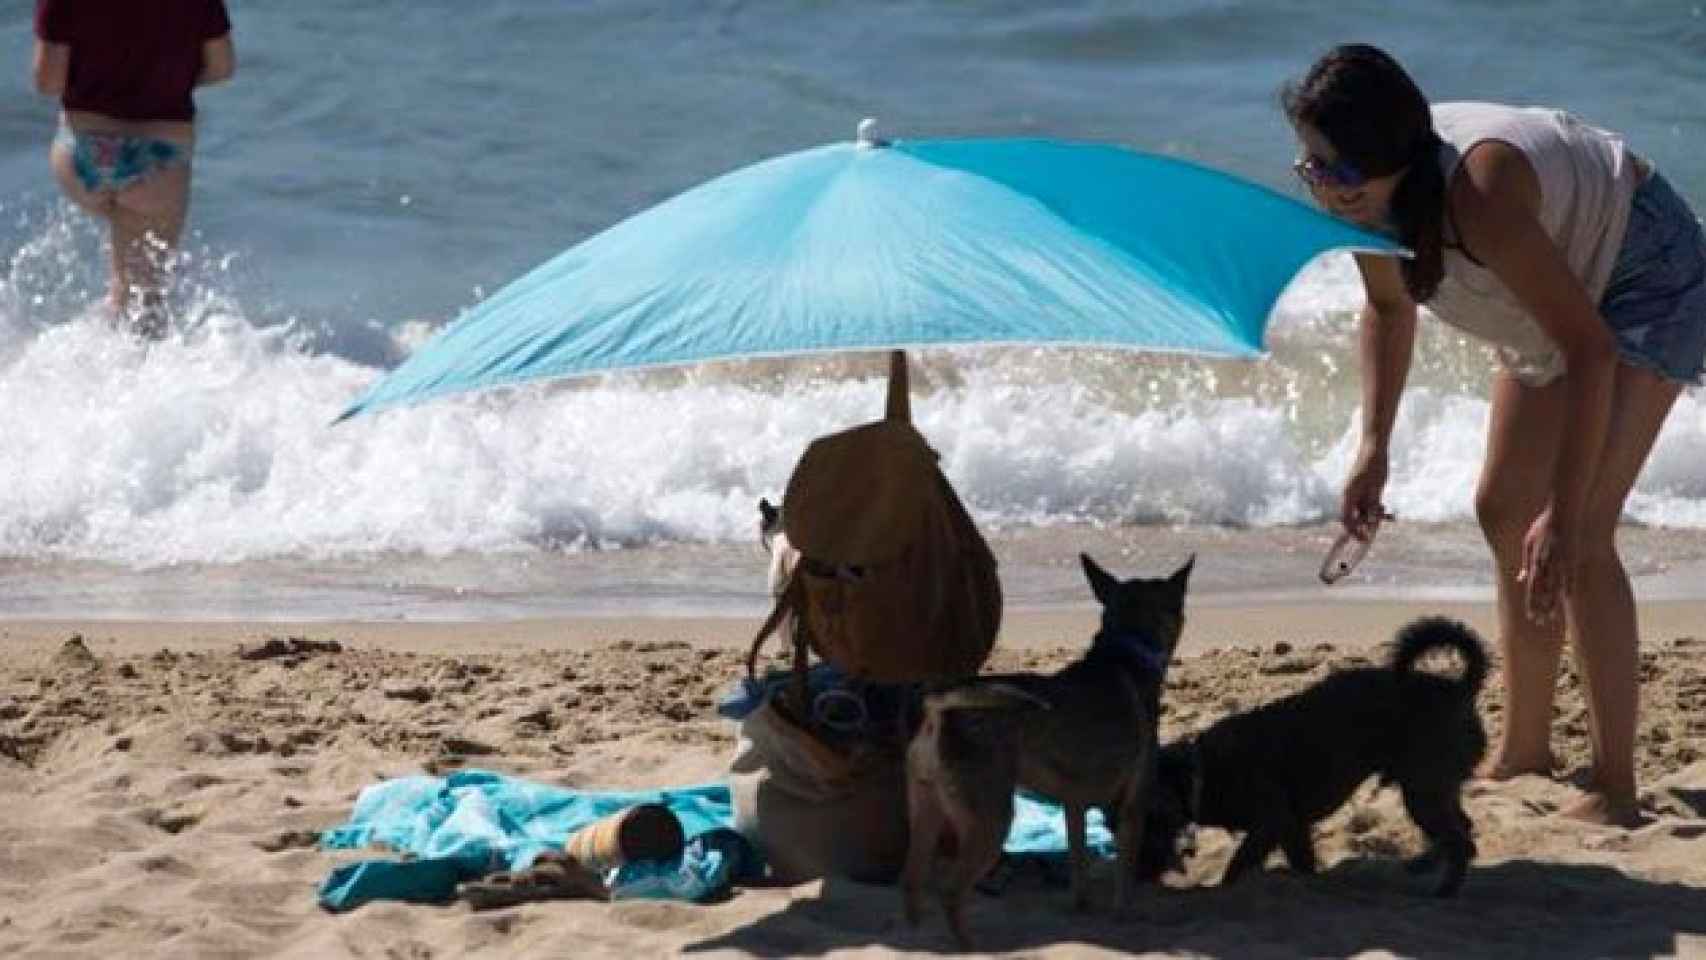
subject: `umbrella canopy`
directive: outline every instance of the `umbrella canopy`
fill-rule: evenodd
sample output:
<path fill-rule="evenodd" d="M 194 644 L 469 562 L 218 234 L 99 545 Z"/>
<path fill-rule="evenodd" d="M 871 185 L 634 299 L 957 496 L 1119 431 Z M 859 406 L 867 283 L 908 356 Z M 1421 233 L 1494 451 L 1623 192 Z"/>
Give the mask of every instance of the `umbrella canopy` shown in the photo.
<path fill-rule="evenodd" d="M 724 358 L 953 344 L 1071 344 L 1236 356 L 1258 355 L 1272 305 L 1299 269 L 1333 248 L 1398 253 L 1397 245 L 1259 185 L 1177 159 L 1102 144 L 1031 140 L 872 141 L 861 125 L 861 139 L 780 156 L 724 175 L 625 220 L 562 253 L 477 305 L 359 397 L 342 417 L 466 390 L 621 369 L 682 364 Z"/>

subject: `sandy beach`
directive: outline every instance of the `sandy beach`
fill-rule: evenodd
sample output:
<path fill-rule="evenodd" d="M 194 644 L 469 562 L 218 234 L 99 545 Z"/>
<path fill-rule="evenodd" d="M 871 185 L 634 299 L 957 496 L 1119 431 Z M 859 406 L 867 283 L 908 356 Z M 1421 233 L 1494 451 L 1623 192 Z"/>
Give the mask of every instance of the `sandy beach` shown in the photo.
<path fill-rule="evenodd" d="M 740 884 L 716 900 L 562 899 L 475 910 L 465 898 L 322 907 L 321 884 L 358 860 L 436 877 L 526 865 L 570 817 L 527 840 L 453 862 L 442 850 L 333 849 L 365 789 L 404 777 L 483 770 L 576 791 L 643 791 L 727 783 L 741 725 L 720 714 L 773 607 L 771 511 L 796 545 L 841 577 L 923 557 L 929 579 L 953 561 L 915 534 L 957 528 L 929 507 L 928 457 L 812 445 L 903 406 L 890 402 L 891 349 L 906 351 L 906 414 L 998 563 L 1003 628 L 987 669 L 1050 671 L 1080 656 L 1100 622 L 1081 555 L 1122 578 L 1167 576 L 1190 559 L 1186 622 L 1159 715 L 1163 740 L 1384 658 L 1393 634 L 1423 614 L 1498 633 L 1494 606 L 1506 523 L 1551 503 L 1554 533 L 1581 535 L 1579 556 L 1605 574 L 1605 492 L 1638 462 L 1612 538 L 1639 612 L 1641 824 L 1599 828 L 1561 817 L 1589 778 L 1584 680 L 1566 659 L 1554 708 L 1554 770 L 1463 791 L 1479 852 L 1455 900 L 1402 868 L 1424 845 L 1397 792 L 1372 782 L 1315 828 L 1316 877 L 1276 860 L 1232 887 L 1220 883 L 1239 837 L 1205 829 L 1195 857 L 1111 911 L 1116 875 L 1094 867 L 1095 909 L 1081 913 L 1047 861 L 969 906 L 988 956 L 1706 958 L 1706 426 L 1692 215 L 1706 213 L 1706 3 L 109 3 L 54 0 L 0 6 L 0 958 L 850 958 L 957 954 L 935 908 L 916 929 L 895 886 L 832 880 Z M 770 844 L 771 865 L 817 840 L 874 850 L 876 831 L 811 795 L 798 806 L 837 812 Z M 1376 543 L 1333 584 L 1347 483 L 1383 511 Z M 898 711 L 818 700 L 820 727 L 869 729 Z M 1477 697 L 1489 736 L 1507 714 L 1500 663 Z M 1575 371 L 1574 386 L 1516 389 L 1501 372 Z M 1616 348 L 1622 372 L 1602 391 L 1585 372 Z M 443 799 L 431 783 L 393 808 L 397 820 Z M 851 758 L 792 751 L 814 774 Z M 223 83 L 226 23 L 241 66 Z M 1294 733 L 1290 760 L 1327 738 Z"/>
<path fill-rule="evenodd" d="M 336 916 L 316 906 L 314 888 L 342 858 L 315 848 L 316 832 L 345 821 L 358 790 L 384 777 L 476 766 L 581 788 L 648 788 L 719 778 L 734 748 L 735 725 L 715 715 L 714 702 L 737 675 L 752 621 L 675 618 L 424 624 L 289 624 L 17 621 L 0 624 L 0 802 L 14 814 L 0 828 L 0 955 L 389 957 L 506 956 L 865 956 L 951 952 L 952 942 L 936 916 L 915 932 L 901 924 L 896 889 L 833 881 L 738 891 L 722 904 L 551 902 L 494 910 L 379 902 Z M 1481 854 L 1459 900 L 1441 903 L 1419 895 L 1395 860 L 1420 842 L 1393 792 L 1369 787 L 1316 831 L 1326 872 L 1306 880 L 1279 869 L 1229 890 L 1213 887 L 1232 845 L 1226 834 L 1206 830 L 1189 872 L 1145 892 L 1129 918 L 1069 913 L 1067 893 L 1031 878 L 973 904 L 972 922 L 989 951 L 1002 956 L 1706 956 L 1706 605 L 1681 603 L 1646 607 L 1640 766 L 1648 824 L 1632 832 L 1590 828 L 1552 818 L 1589 752 L 1581 696 L 1573 672 L 1562 679 L 1556 776 L 1469 788 Z M 1398 603 L 1196 608 L 1164 699 L 1168 737 L 1296 688 L 1362 656 L 1421 608 Z M 1095 622 L 1089 609 L 1010 614 L 993 668 L 1046 668 L 1072 657 Z M 338 648 L 262 656 L 267 639 L 337 641 Z M 1488 607 L 1428 605 L 1489 628 Z M 1492 682 L 1481 707 L 1496 725 L 1500 693 Z"/>

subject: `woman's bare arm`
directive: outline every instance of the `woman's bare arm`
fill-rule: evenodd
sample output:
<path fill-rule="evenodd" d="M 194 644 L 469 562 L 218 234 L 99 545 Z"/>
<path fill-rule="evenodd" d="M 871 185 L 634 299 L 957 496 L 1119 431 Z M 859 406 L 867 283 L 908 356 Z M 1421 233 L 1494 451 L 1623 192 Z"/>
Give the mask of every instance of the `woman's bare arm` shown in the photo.
<path fill-rule="evenodd" d="M 43 95 L 58 97 L 64 94 L 68 78 L 70 54 L 70 45 L 45 42 L 39 39 L 35 43 L 33 61 L 33 77 L 36 90 Z"/>
<path fill-rule="evenodd" d="M 1385 455 L 1411 362 L 1416 328 L 1417 309 L 1404 285 L 1398 259 L 1390 256 L 1358 255 L 1355 260 L 1363 278 L 1367 298 L 1360 315 L 1359 337 L 1363 399 L 1362 445 L 1366 451 Z"/>
<path fill-rule="evenodd" d="M 196 86 L 201 86 L 221 82 L 233 76 L 236 68 L 236 57 L 231 36 L 228 32 L 223 36 L 206 41 L 202 49 L 202 69 L 196 81 Z"/>

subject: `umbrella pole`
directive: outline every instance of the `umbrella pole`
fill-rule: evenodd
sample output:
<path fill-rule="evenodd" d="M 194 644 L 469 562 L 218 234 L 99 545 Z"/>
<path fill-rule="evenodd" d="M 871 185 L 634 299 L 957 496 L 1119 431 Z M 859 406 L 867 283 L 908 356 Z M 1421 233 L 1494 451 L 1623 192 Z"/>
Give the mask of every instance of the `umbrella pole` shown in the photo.
<path fill-rule="evenodd" d="M 901 350 L 895 350 L 890 352 L 890 366 L 885 415 L 885 419 L 910 422 L 910 405 L 907 360 L 906 353 Z"/>

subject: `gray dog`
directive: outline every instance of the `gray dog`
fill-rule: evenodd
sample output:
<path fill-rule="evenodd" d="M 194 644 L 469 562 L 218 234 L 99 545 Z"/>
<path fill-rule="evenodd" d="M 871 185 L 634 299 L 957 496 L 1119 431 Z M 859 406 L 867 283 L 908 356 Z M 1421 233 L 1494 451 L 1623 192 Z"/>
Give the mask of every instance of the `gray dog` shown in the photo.
<path fill-rule="evenodd" d="M 1194 557 L 1166 579 L 1119 581 L 1082 554 L 1084 570 L 1103 609 L 1101 628 L 1084 657 L 1053 675 L 1020 674 L 988 675 L 923 696 L 923 720 L 907 751 L 910 845 L 903 878 L 907 922 L 916 925 L 921 915 L 923 891 L 940 844 L 951 839 L 955 859 L 940 894 L 951 930 L 963 948 L 971 946 L 964 917 L 964 896 L 998 859 L 1013 816 L 1013 793 L 1020 786 L 1061 802 L 1065 811 L 1075 904 L 1081 909 L 1088 903 L 1086 818 L 1089 807 L 1100 807 L 1114 827 L 1120 857 L 1116 906 L 1124 908 L 1133 882 L 1156 761 L 1159 699 L 1164 676 L 1182 629 L 1186 588 Z"/>

